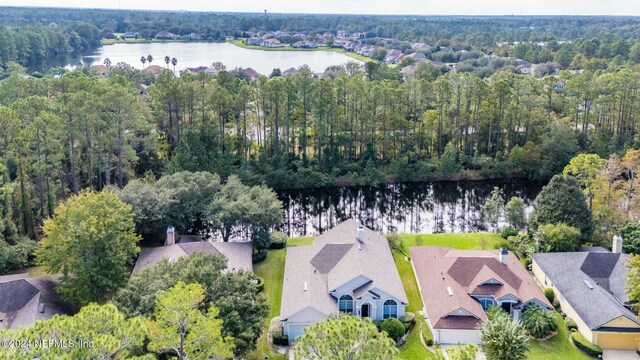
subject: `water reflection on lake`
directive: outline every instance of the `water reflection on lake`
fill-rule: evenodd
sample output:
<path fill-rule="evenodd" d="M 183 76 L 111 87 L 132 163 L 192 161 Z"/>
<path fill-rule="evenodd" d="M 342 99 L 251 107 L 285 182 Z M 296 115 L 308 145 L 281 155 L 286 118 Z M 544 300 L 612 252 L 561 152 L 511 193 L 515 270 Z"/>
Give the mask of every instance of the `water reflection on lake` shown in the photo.
<path fill-rule="evenodd" d="M 527 212 L 531 213 L 533 201 L 544 184 L 529 181 L 516 180 L 512 181 L 475 181 L 395 184 L 376 186 L 350 187 L 286 191 L 278 192 L 284 204 L 285 212 L 282 230 L 292 236 L 309 236 L 321 233 L 349 218 L 354 218 L 378 232 L 417 233 L 468 232 L 484 231 L 488 229 L 480 210 L 481 206 L 489 196 L 494 186 L 502 188 L 506 202 L 513 196 L 521 196 L 527 204 Z"/>
<path fill-rule="evenodd" d="M 297 68 L 306 64 L 315 72 L 324 72 L 328 66 L 345 64 L 350 61 L 359 61 L 340 53 L 329 51 L 270 51 L 247 49 L 228 43 L 194 42 L 172 42 L 168 43 L 121 43 L 103 46 L 94 53 L 82 58 L 82 64 L 94 65 L 103 63 L 106 58 L 110 59 L 113 65 L 119 62 L 124 62 L 137 68 L 142 68 L 141 56 L 153 55 L 153 65 L 167 66 L 164 61 L 165 56 L 174 57 L 179 61 L 176 70 L 181 70 L 187 67 L 209 66 L 214 62 L 222 62 L 229 70 L 237 67 L 252 68 L 264 75 L 269 75 L 274 68 L 279 68 L 283 71 L 292 67 Z M 169 68 L 173 67 L 169 63 Z"/>

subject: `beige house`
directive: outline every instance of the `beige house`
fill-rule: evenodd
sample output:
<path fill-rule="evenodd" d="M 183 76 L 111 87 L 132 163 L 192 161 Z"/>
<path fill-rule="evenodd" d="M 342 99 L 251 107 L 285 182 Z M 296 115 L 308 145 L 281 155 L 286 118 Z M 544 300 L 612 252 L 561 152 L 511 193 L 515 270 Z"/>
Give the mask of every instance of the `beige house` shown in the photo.
<path fill-rule="evenodd" d="M 575 321 L 581 334 L 588 340 L 604 349 L 621 350 L 639 350 L 640 322 L 635 313 L 630 310 L 626 292 L 628 254 L 613 253 L 601 248 L 593 248 L 583 252 L 533 254 L 532 272 L 544 287 L 553 289 L 555 294 L 567 316 Z"/>

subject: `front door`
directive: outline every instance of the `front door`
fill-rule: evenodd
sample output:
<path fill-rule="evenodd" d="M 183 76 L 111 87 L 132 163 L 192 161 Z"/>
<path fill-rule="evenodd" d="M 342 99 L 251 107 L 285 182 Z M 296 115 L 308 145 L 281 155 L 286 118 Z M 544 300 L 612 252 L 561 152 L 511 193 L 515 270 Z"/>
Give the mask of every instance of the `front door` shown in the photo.
<path fill-rule="evenodd" d="M 367 304 L 363 304 L 361 310 L 361 318 L 370 317 L 370 304 L 366 303 Z"/>

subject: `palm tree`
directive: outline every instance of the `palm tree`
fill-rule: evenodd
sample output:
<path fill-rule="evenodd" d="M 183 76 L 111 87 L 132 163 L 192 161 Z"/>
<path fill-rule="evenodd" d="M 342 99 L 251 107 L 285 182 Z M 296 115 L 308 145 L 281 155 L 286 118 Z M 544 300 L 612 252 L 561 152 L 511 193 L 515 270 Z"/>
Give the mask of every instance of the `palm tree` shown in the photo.
<path fill-rule="evenodd" d="M 145 64 L 146 63 L 147 59 L 147 58 L 143 56 L 140 58 L 141 63 L 143 64 L 143 69 Z"/>
<path fill-rule="evenodd" d="M 107 57 L 104 61 L 104 65 L 108 68 L 110 68 L 112 63 L 110 59 L 108 58 Z"/>
<path fill-rule="evenodd" d="M 172 58 L 171 62 L 173 66 L 173 69 L 175 75 L 175 70 L 176 72 L 175 68 L 178 62 L 177 58 L 173 57 L 175 58 Z"/>
<path fill-rule="evenodd" d="M 150 66 L 153 60 L 153 56 L 152 55 L 148 55 L 147 58 L 147 62 L 149 63 L 149 67 Z"/>
<path fill-rule="evenodd" d="M 165 56 L 164 60 L 167 66 L 167 69 L 170 62 L 171 62 L 171 58 L 169 56 Z"/>

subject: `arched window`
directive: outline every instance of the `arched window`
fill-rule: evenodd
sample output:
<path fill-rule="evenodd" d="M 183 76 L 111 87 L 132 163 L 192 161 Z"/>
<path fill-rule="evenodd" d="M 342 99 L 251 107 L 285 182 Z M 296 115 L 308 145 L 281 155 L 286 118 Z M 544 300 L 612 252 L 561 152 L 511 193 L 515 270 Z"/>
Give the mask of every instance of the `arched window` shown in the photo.
<path fill-rule="evenodd" d="M 486 310 L 491 307 L 494 306 L 494 302 L 493 299 L 489 298 L 483 298 L 479 300 L 484 310 Z"/>
<path fill-rule="evenodd" d="M 396 318 L 398 317 L 398 313 L 397 304 L 394 300 L 388 300 L 384 303 L 383 310 L 383 319 L 386 319 L 392 317 L 392 318 Z"/>
<path fill-rule="evenodd" d="M 353 298 L 348 295 L 344 295 L 340 297 L 339 302 L 339 311 L 340 313 L 344 313 L 353 314 Z"/>

